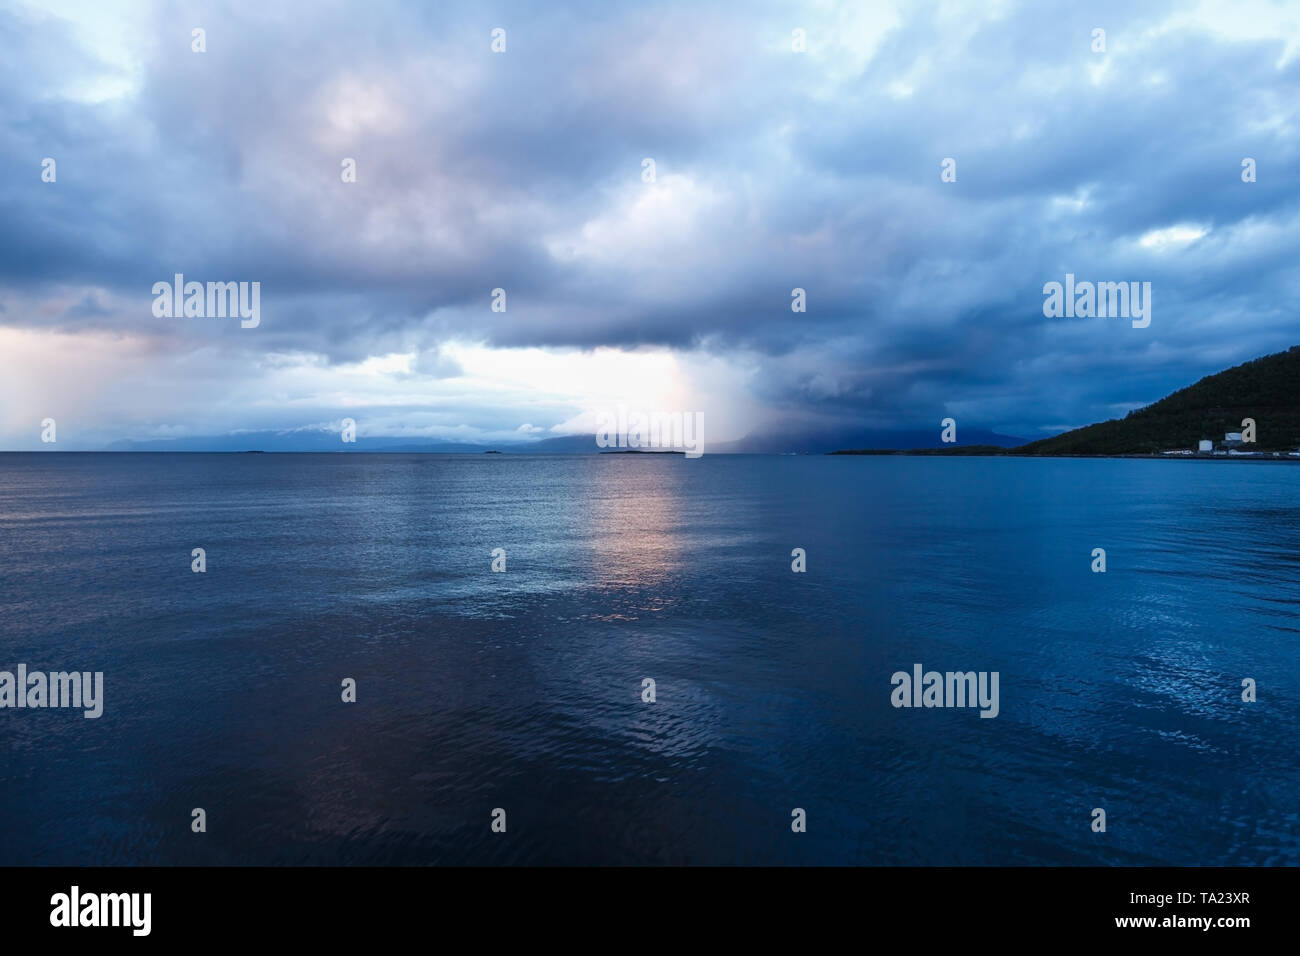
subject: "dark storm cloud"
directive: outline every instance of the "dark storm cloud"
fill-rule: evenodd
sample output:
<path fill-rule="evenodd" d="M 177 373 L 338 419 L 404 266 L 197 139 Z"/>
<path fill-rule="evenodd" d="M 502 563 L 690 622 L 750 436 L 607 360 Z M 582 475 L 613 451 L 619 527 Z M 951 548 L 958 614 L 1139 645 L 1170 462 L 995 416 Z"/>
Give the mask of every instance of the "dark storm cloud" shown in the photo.
<path fill-rule="evenodd" d="M 151 283 L 172 278 L 261 281 L 263 322 L 255 342 L 221 329 L 223 347 L 323 354 L 338 362 L 404 349 L 421 353 L 415 374 L 452 375 L 438 342 L 470 337 L 501 346 L 573 347 L 663 345 L 747 356 L 762 370 L 752 387 L 776 416 L 907 424 L 955 407 L 987 426 L 1026 434 L 1115 414 L 1114 406 L 1152 400 L 1206 372 L 1295 343 L 1299 66 L 1284 37 L 1223 35 L 1216 21 L 1190 22 L 1183 4 L 1119 4 L 899 5 L 898 11 L 705 4 L 412 4 L 161 4 L 124 43 L 108 50 L 66 20 L 0 12 L 4 112 L 0 127 L 0 299 L 67 300 L 62 310 L 3 311 L 5 324 L 75 329 L 135 319 L 153 332 Z M 1081 279 L 1152 282 L 1153 323 L 1142 331 L 1115 320 L 1045 320 L 1041 286 L 1069 272 Z M 139 68 L 129 92 L 100 99 L 83 94 L 122 72 L 121 53 Z M 1186 223 L 1206 231 L 1197 241 L 1141 246 L 1142 236 Z M 43 156 L 58 158 L 57 190 L 38 181 Z M 507 28 L 508 53 L 489 53 L 489 30 Z M 207 53 L 189 51 L 191 27 L 207 29 Z M 808 30 L 808 54 L 790 52 L 792 28 Z M 339 182 L 342 158 L 357 159 L 358 183 Z M 790 313 L 792 288 L 807 289 L 808 313 Z M 1107 53 L 1088 50 L 1093 26 L 1107 29 Z M 1242 157 L 1258 161 L 1259 182 L 1241 183 Z M 939 182 L 942 158 L 957 159 L 957 183 Z M 658 183 L 640 182 L 642 158 L 656 159 Z M 508 292 L 508 312 L 490 312 L 490 291 Z"/>

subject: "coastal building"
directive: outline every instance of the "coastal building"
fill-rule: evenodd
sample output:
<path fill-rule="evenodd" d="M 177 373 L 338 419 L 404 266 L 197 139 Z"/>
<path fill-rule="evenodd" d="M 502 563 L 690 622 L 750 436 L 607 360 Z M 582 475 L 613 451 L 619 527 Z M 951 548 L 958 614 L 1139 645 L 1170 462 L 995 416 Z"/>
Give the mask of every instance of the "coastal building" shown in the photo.
<path fill-rule="evenodd" d="M 1225 433 L 1224 442 L 1225 447 L 1231 448 L 1239 446 L 1243 443 L 1243 434 L 1240 432 L 1230 432 Z"/>
<path fill-rule="evenodd" d="M 1213 441 L 1206 439 L 1199 440 L 1198 449 L 1198 453 L 1211 453 L 1213 450 Z"/>

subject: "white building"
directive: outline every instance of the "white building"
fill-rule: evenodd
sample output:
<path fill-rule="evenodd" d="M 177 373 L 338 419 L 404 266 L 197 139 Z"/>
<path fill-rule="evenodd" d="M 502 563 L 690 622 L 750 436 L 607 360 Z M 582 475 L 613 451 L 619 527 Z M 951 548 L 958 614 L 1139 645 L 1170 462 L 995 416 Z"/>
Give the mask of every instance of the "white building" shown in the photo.
<path fill-rule="evenodd" d="M 1209 453 L 1213 451 L 1213 441 L 1204 439 L 1199 441 L 1198 448 L 1198 452 L 1203 453 Z"/>
<path fill-rule="evenodd" d="M 1229 432 L 1225 434 L 1224 443 L 1237 443 L 1239 444 L 1243 442 L 1243 433 L 1239 432 Z"/>

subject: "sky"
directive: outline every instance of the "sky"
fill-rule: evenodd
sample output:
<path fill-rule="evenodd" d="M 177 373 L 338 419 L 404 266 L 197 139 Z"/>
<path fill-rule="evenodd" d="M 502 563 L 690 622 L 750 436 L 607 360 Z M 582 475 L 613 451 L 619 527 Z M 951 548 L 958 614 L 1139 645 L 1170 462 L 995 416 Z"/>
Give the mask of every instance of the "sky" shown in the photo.
<path fill-rule="evenodd" d="M 42 420 L 56 420 L 59 450 L 96 449 L 113 442 L 262 431 L 336 430 L 351 417 L 358 434 L 492 443 L 590 432 L 610 407 L 701 414 L 712 442 L 756 434 L 864 428 L 940 428 L 941 418 L 1030 440 L 1126 413 L 1217 370 L 1300 343 L 1296 305 L 1300 298 L 1300 2 L 897 3 L 421 2 L 132 3 L 5 0 L 0 18 L 0 449 L 41 449 Z M 1044 316 L 1044 285 L 1069 274 L 1083 280 L 1151 282 L 1151 322 Z M 259 282 L 260 320 L 155 315 L 155 282 Z M 804 289 L 806 312 L 792 311 L 793 289 Z M 1254 159 L 1255 182 L 1243 182 L 1243 159 Z"/>

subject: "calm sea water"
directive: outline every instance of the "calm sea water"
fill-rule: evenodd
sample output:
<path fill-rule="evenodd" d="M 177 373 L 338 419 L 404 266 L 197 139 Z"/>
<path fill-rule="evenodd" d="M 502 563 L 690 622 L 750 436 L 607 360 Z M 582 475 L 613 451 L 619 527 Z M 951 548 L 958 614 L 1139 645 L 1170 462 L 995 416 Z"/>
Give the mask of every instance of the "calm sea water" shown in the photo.
<path fill-rule="evenodd" d="M 369 863 L 1300 864 L 1300 467 L 1283 464 L 1134 461 L 781 457 L 35 454 L 0 456 L 0 669 L 104 671 L 106 706 L 98 721 L 69 710 L 0 710 L 0 863 L 326 864 Z M 928 669 L 1000 672 L 1000 715 L 982 720 L 974 709 L 894 709 L 890 676 L 917 663 Z M 791 573 L 792 548 L 807 549 L 808 572 Z M 207 833 L 190 832 L 192 808 L 207 810 Z M 207 573 L 190 572 L 194 547 L 207 549 Z M 1092 808 L 1108 811 L 1107 833 L 1091 832 Z M 492 549 L 506 549 L 507 573 L 490 572 Z M 344 677 L 357 680 L 357 703 L 340 702 Z M 794 807 L 807 810 L 807 833 L 790 831 Z M 657 681 L 657 702 L 641 702 L 642 678 Z M 1107 550 L 1107 573 L 1090 571 L 1095 547 Z M 1241 701 L 1244 677 L 1258 682 L 1258 702 Z M 507 833 L 489 829 L 496 807 L 507 810 Z"/>

